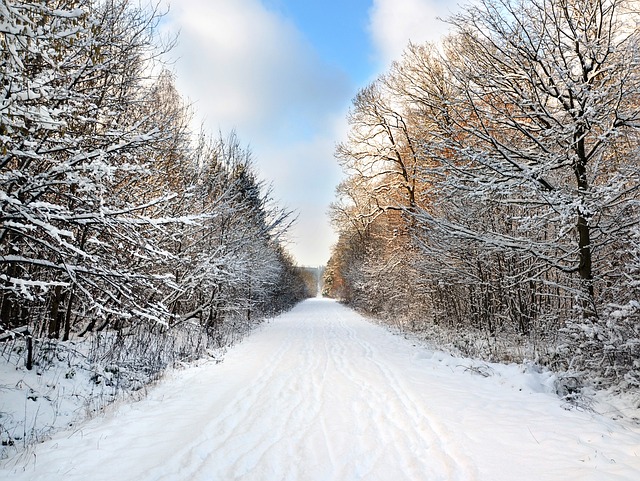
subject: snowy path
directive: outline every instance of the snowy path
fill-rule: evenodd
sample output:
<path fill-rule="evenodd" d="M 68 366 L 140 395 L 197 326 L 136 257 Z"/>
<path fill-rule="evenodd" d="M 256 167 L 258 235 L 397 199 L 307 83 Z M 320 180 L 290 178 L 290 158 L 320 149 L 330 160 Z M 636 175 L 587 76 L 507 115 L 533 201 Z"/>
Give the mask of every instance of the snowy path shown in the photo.
<path fill-rule="evenodd" d="M 486 379 L 459 365 L 462 361 L 433 353 L 368 322 L 333 301 L 313 299 L 265 325 L 229 352 L 221 365 L 210 364 L 180 372 L 156 388 L 143 401 L 127 405 L 83 425 L 74 432 L 63 433 L 10 461 L 0 471 L 0 479 L 37 481 L 112 480 L 160 481 L 297 480 L 426 480 L 493 481 L 536 480 L 640 480 L 640 431 L 589 413 L 564 410 L 558 398 L 540 391 L 539 376 L 516 374 L 516 368 L 507 368 Z"/>

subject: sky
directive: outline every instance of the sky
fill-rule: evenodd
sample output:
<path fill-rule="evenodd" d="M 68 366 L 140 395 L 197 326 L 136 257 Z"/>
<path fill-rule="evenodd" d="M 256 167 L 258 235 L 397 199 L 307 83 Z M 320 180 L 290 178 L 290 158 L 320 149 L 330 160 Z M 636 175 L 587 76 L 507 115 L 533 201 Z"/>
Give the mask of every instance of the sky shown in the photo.
<path fill-rule="evenodd" d="M 337 239 L 328 219 L 328 209 L 342 175 L 333 154 L 337 143 L 345 139 L 347 131 L 346 116 L 352 100 L 358 91 L 386 71 L 392 60 L 399 59 L 408 42 L 437 41 L 447 30 L 447 25 L 437 17 L 445 18 L 457 8 L 457 0 L 168 0 L 169 11 L 161 25 L 164 35 L 178 35 L 177 42 L 169 57 L 179 91 L 194 106 L 196 123 L 212 134 L 235 131 L 242 143 L 250 149 L 260 177 L 272 186 L 272 197 L 281 205 L 295 212 L 298 220 L 291 230 L 287 247 L 299 265 L 325 265 L 330 256 L 330 249 Z"/>

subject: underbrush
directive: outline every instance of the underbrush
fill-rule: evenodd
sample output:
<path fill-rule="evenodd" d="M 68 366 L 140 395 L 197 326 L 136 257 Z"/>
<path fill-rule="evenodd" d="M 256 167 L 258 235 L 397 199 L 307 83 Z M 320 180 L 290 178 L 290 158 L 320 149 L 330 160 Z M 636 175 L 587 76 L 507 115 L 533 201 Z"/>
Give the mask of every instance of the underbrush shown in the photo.
<path fill-rule="evenodd" d="M 594 411 L 614 419 L 626 420 L 640 425 L 640 390 L 637 383 L 629 381 L 630 376 L 620 377 L 609 376 L 602 366 L 594 366 L 590 369 L 585 368 L 585 364 L 572 364 L 572 360 L 577 356 L 578 352 L 568 352 L 558 338 L 533 338 L 510 332 L 488 333 L 484 331 L 467 329 L 456 329 L 427 322 L 418 322 L 413 318 L 396 316 L 392 318 L 377 318 L 377 322 L 390 328 L 397 333 L 435 349 L 444 351 L 454 356 L 468 358 L 487 363 L 518 364 L 525 370 L 535 369 L 553 372 L 553 391 L 563 401 L 565 408 Z"/>

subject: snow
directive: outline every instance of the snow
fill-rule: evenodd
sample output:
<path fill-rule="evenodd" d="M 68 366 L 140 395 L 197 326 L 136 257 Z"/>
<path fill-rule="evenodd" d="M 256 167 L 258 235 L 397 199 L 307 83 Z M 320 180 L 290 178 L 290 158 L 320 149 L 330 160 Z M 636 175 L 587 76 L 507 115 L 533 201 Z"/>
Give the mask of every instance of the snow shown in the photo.
<path fill-rule="evenodd" d="M 35 341 L 46 345 L 41 345 L 32 370 L 27 370 L 24 365 L 26 355 L 23 340 L 14 342 L 4 333 L 0 361 L 0 442 L 0 460 L 35 441 L 47 439 L 54 432 L 72 427 L 94 414 L 117 399 L 141 397 L 145 379 L 141 374 L 111 365 L 101 366 L 88 361 L 87 351 L 91 348 L 91 340 L 64 342 Z"/>
<path fill-rule="evenodd" d="M 0 479 L 25 480 L 173 480 L 434 480 L 541 481 L 636 480 L 640 471 L 640 427 L 627 420 L 613 420 L 593 412 L 569 408 L 554 393 L 554 375 L 529 366 L 486 364 L 454 357 L 428 349 L 372 323 L 336 302 L 313 298 L 265 324 L 229 352 L 222 363 L 208 363 L 172 373 L 140 402 L 124 404 L 5 461 L 0 469 Z"/>

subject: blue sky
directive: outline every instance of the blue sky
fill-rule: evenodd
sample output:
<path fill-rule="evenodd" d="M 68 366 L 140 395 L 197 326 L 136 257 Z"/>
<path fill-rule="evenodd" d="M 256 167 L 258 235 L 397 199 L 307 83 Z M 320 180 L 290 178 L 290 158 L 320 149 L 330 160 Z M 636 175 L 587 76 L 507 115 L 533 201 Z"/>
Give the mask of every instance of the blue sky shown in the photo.
<path fill-rule="evenodd" d="M 327 211 L 342 173 L 333 157 L 335 145 L 345 138 L 347 129 L 345 117 L 351 102 L 357 91 L 385 71 L 392 60 L 399 58 L 407 42 L 436 41 L 446 30 L 446 25 L 437 20 L 437 16 L 446 17 L 458 4 L 453 0 L 172 0 L 162 26 L 165 34 L 179 33 L 177 45 L 170 54 L 179 90 L 194 104 L 197 122 L 213 133 L 235 130 L 241 141 L 251 148 L 260 176 L 272 183 L 274 199 L 298 213 L 298 221 L 292 232 L 288 249 L 301 265 L 323 265 L 328 260 L 331 246 L 336 240 L 328 220 Z"/>
<path fill-rule="evenodd" d="M 368 21 L 368 12 L 371 7 L 371 0 L 333 0 L 327 1 L 279 0 L 266 0 L 265 6 L 292 20 L 321 57 L 325 59 L 336 67 L 344 69 L 356 83 L 365 83 L 375 70 L 375 53 L 367 35 Z"/>

